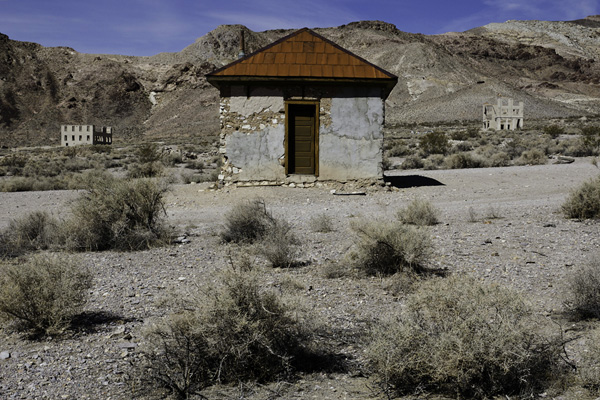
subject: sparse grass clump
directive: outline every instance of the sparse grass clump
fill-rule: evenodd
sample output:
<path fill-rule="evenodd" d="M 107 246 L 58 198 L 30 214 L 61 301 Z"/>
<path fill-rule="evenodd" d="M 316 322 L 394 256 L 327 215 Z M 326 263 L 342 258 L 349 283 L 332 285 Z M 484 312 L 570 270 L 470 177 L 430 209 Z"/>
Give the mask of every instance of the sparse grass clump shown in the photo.
<path fill-rule="evenodd" d="M 331 232 L 335 230 L 333 219 L 330 215 L 325 213 L 320 214 L 312 217 L 309 222 L 312 231 L 316 232 L 327 233 Z"/>
<path fill-rule="evenodd" d="M 465 152 L 456 153 L 449 156 L 445 158 L 444 164 L 447 168 L 452 169 L 477 168 L 485 167 L 485 163 L 483 159 L 478 156 L 471 153 Z"/>
<path fill-rule="evenodd" d="M 365 222 L 354 224 L 353 228 L 358 235 L 354 257 L 357 267 L 369 274 L 390 274 L 407 271 L 420 272 L 425 269 L 424 264 L 428 259 L 431 252 L 432 244 L 430 237 L 424 230 L 413 226 L 380 221 L 382 222 Z"/>
<path fill-rule="evenodd" d="M 72 209 L 72 218 L 65 222 L 64 237 L 66 247 L 76 250 L 99 251 L 109 249 L 134 250 L 146 248 L 158 243 L 168 240 L 168 233 L 163 223 L 163 218 L 166 214 L 165 209 L 164 196 L 169 189 L 165 184 L 154 180 L 146 179 L 132 180 L 115 178 L 107 174 L 89 175 L 87 189 L 75 202 Z"/>
<path fill-rule="evenodd" d="M 428 226 L 437 224 L 439 221 L 439 212 L 430 202 L 425 200 L 415 199 L 407 207 L 400 210 L 397 214 L 397 218 L 402 222 L 406 224 L 422 226 Z"/>
<path fill-rule="evenodd" d="M 245 243 L 252 243 L 263 237 L 266 233 L 275 223 L 275 219 L 270 211 L 266 207 L 264 200 L 260 199 L 254 199 L 240 203 L 235 206 L 226 214 L 225 219 L 226 219 L 224 229 L 221 233 L 222 240 L 226 242 Z"/>
<path fill-rule="evenodd" d="M 89 290 L 92 285 L 92 276 L 89 270 L 83 267 L 75 261 L 64 256 L 38 254 L 25 261 L 0 262 L 0 316 L 6 319 L 17 321 L 20 328 L 30 331 L 35 334 L 57 334 L 67 328 L 73 316 L 80 312 L 86 301 Z"/>
<path fill-rule="evenodd" d="M 179 399 L 184 399 L 215 383 L 235 383 L 247 381 L 267 382 L 290 377 L 302 361 L 310 339 L 307 321 L 303 321 L 297 309 L 286 303 L 275 293 L 261 288 L 258 277 L 250 273 L 235 272 L 225 275 L 222 286 L 195 295 L 183 311 L 166 318 L 145 333 L 150 346 L 145 353 L 148 376 L 155 382 L 169 390 Z"/>
<path fill-rule="evenodd" d="M 581 318 L 600 318 L 600 258 L 594 258 L 589 264 L 579 268 L 570 275 L 569 282 L 568 298 L 565 305 L 576 315 Z"/>
<path fill-rule="evenodd" d="M 589 335 L 586 341 L 587 347 L 587 351 L 583 352 L 581 361 L 578 365 L 578 370 L 581 382 L 585 388 L 586 388 L 596 395 L 600 394 L 600 328 L 595 328 Z"/>
<path fill-rule="evenodd" d="M 580 219 L 596 219 L 600 218 L 600 176 L 582 184 L 579 188 L 572 192 L 562 206 L 562 210 L 567 218 Z"/>
<path fill-rule="evenodd" d="M 385 389 L 396 394 L 409 394 L 417 392 L 433 392 L 461 398 L 491 398 L 497 395 L 507 396 L 529 394 L 543 387 L 560 369 L 562 344 L 559 335 L 544 333 L 543 328 L 549 329 L 549 323 L 535 313 L 514 293 L 496 285 L 486 285 L 472 278 L 457 276 L 424 280 L 407 299 L 406 305 L 401 314 L 376 328 L 373 332 L 368 354 L 375 372 Z"/>

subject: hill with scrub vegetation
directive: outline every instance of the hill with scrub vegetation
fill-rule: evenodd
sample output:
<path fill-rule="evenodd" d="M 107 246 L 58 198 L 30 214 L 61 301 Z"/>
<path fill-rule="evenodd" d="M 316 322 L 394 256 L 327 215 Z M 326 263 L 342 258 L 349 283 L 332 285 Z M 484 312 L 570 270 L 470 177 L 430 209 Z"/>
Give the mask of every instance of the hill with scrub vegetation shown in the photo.
<path fill-rule="evenodd" d="M 380 21 L 363 21 L 330 28 L 315 28 L 316 32 L 398 76 L 398 84 L 388 99 L 386 118 L 390 126 L 479 122 L 483 102 L 493 102 L 497 96 L 511 97 L 525 103 L 526 127 L 529 121 L 542 119 L 594 117 L 600 113 L 600 74 L 598 40 L 600 33 L 600 16 L 591 16 L 577 21 L 512 21 L 490 24 L 464 32 L 452 32 L 439 35 L 426 35 L 403 32 L 400 27 Z M 201 37 L 180 52 L 159 54 L 149 57 L 83 54 L 66 47 L 47 48 L 37 44 L 12 40 L 5 35 L 0 35 L 0 145 L 8 147 L 59 143 L 58 129 L 61 124 L 93 124 L 114 126 L 117 140 L 143 138 L 196 138 L 209 144 L 215 140 L 218 129 L 218 92 L 205 80 L 205 74 L 236 59 L 239 49 L 239 30 L 245 31 L 247 54 L 292 32 L 281 29 L 255 33 L 240 25 L 222 25 Z"/>

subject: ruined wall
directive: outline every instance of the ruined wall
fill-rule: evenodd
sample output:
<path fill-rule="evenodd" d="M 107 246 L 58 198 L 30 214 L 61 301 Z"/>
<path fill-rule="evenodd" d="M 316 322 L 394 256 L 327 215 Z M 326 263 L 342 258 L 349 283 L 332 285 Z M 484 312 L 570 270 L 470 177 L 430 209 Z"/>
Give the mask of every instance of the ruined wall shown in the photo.
<path fill-rule="evenodd" d="M 219 179 L 227 182 L 254 181 L 267 181 L 286 182 L 285 167 L 285 98 L 296 100 L 304 99 L 311 100 L 319 99 L 320 104 L 319 123 L 319 149 L 318 154 L 319 180 L 345 181 L 359 179 L 378 179 L 382 177 L 382 157 L 384 110 L 384 102 L 378 89 L 367 89 L 363 88 L 327 88 L 320 91 L 311 87 L 309 96 L 296 96 L 293 89 L 262 89 L 254 96 L 244 92 L 242 88 L 232 88 L 230 96 L 221 98 L 220 116 L 221 121 L 220 151 L 225 157 L 225 163 Z"/>
<path fill-rule="evenodd" d="M 220 110 L 221 125 L 220 152 L 226 156 L 223 173 L 219 178 L 226 181 L 281 180 L 285 178 L 284 158 L 285 122 L 285 106 L 282 93 L 272 93 L 272 96 L 256 96 L 250 97 L 242 96 L 222 97 Z"/>

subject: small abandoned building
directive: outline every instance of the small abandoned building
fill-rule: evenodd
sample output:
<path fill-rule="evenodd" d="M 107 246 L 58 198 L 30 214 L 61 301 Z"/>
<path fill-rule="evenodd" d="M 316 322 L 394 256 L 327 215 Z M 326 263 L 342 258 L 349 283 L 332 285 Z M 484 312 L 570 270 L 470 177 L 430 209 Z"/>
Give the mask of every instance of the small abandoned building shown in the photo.
<path fill-rule="evenodd" d="M 104 144 L 112 144 L 112 127 L 99 127 L 92 125 L 61 125 L 61 146 L 65 147 L 70 146 Z"/>
<path fill-rule="evenodd" d="M 382 178 L 383 127 L 385 114 L 385 100 L 397 82 L 396 76 L 374 65 L 308 29 L 304 28 L 207 75 L 207 80 L 220 90 L 220 118 L 221 122 L 220 151 L 225 158 L 221 179 L 227 182 L 262 181 L 285 183 L 290 182 L 313 182 L 317 180 L 331 180 L 340 181 Z"/>
<path fill-rule="evenodd" d="M 496 106 L 485 102 L 483 106 L 483 128 L 486 130 L 490 129 L 499 130 L 508 130 L 523 129 L 523 102 L 519 102 L 518 105 L 514 105 L 513 99 L 508 99 L 498 98 Z"/>

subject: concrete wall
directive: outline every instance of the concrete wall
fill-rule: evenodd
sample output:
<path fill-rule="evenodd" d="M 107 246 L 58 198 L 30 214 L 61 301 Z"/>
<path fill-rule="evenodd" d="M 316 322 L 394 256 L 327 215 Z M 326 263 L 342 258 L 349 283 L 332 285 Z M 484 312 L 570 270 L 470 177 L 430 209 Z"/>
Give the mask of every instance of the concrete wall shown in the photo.
<path fill-rule="evenodd" d="M 61 146 L 70 146 L 85 145 L 89 145 L 93 144 L 93 139 L 94 129 L 93 125 L 61 125 Z"/>
<path fill-rule="evenodd" d="M 230 96 L 221 98 L 220 116 L 221 121 L 220 151 L 226 158 L 220 178 L 226 182 L 255 181 L 285 182 L 290 179 L 285 174 L 285 98 L 292 100 L 319 100 L 320 107 L 319 124 L 319 149 L 318 154 L 319 180 L 336 180 L 343 181 L 361 179 L 382 179 L 382 153 L 383 139 L 382 128 L 384 121 L 384 102 L 377 89 L 369 90 L 362 88 L 350 88 L 322 91 L 330 97 L 309 97 L 292 96 L 284 89 L 262 89 L 255 91 L 261 95 L 250 96 L 241 89 L 232 88 Z M 310 95 L 318 94 L 315 89 L 311 89 Z"/>
<path fill-rule="evenodd" d="M 523 128 L 523 120 L 524 116 L 523 111 L 523 102 L 519 102 L 518 105 L 515 105 L 513 99 L 507 99 L 499 98 L 496 105 L 486 104 L 483 105 L 483 129 L 506 130 L 513 130 Z"/>

